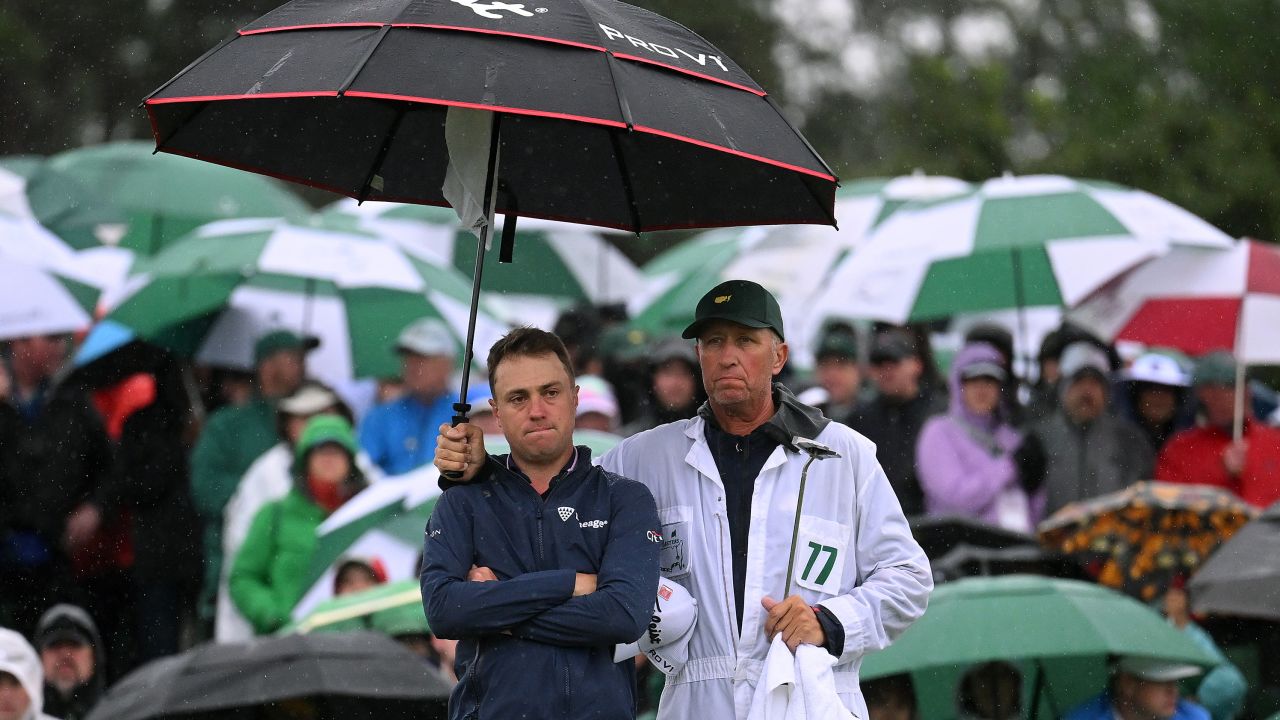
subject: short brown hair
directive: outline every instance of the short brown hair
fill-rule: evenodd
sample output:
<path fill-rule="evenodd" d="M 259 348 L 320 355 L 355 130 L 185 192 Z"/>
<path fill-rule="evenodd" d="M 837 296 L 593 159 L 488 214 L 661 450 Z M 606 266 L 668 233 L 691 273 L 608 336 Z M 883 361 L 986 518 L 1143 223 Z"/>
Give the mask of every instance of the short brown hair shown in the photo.
<path fill-rule="evenodd" d="M 492 346 L 487 357 L 488 381 L 491 392 L 496 396 L 496 389 L 494 385 L 494 379 L 498 365 L 506 358 L 516 356 L 535 357 L 549 354 L 556 356 L 560 361 L 572 382 L 576 376 L 567 349 L 559 337 L 553 333 L 535 327 L 523 326 L 512 330 Z"/>

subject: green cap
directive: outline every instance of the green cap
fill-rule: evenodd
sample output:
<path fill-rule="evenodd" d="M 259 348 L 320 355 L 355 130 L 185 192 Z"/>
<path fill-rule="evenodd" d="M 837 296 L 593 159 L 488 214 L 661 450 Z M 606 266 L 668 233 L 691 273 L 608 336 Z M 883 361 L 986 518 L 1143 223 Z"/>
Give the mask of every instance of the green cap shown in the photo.
<path fill-rule="evenodd" d="M 1198 387 L 1204 385 L 1221 385 L 1234 386 L 1237 372 L 1236 361 L 1230 352 L 1223 350 L 1209 353 L 1200 358 L 1196 363 L 1193 374 L 1193 384 Z"/>
<path fill-rule="evenodd" d="M 266 358 L 278 352 L 288 350 L 305 352 L 317 348 L 320 343 L 319 339 L 310 336 L 304 337 L 287 330 L 276 330 L 265 334 L 258 339 L 254 346 L 254 364 L 260 363 Z"/>
<path fill-rule="evenodd" d="M 752 328 L 771 328 L 780 338 L 785 340 L 782 316 L 777 300 L 759 284 L 745 280 L 729 280 L 718 285 L 704 295 L 697 304 L 694 321 L 683 331 L 682 338 L 695 340 L 706 323 L 717 320 L 725 320 Z"/>
<path fill-rule="evenodd" d="M 830 332 L 822 338 L 815 353 L 815 359 L 819 361 L 829 358 L 848 360 L 856 360 L 858 356 L 858 349 L 856 339 L 847 333 L 843 332 Z"/>
<path fill-rule="evenodd" d="M 301 463 L 310 451 L 324 444 L 335 444 L 344 449 L 353 457 L 357 454 L 358 449 L 355 435 L 351 426 L 344 418 L 334 415 L 317 415 L 309 420 L 303 429 L 295 450 L 295 459 Z"/>

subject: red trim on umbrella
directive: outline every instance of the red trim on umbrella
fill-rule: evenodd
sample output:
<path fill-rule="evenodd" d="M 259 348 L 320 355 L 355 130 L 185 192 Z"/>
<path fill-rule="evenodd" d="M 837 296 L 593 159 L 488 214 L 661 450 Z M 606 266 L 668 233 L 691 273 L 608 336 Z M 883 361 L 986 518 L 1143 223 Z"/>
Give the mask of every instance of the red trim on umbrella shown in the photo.
<path fill-rule="evenodd" d="M 626 124 L 620 121 L 563 113 L 458 101 L 393 94 L 362 91 L 348 91 L 345 95 L 349 97 L 358 97 L 450 106 L 522 115 L 560 119 L 619 128 L 625 128 Z"/>
<path fill-rule="evenodd" d="M 281 26 L 248 30 L 240 29 L 237 35 L 244 36 L 285 31 L 330 28 L 381 28 L 386 23 L 370 22 L 349 22 L 347 23 L 327 23 L 305 24 L 290 26 Z"/>
<path fill-rule="evenodd" d="M 300 91 L 296 92 L 265 93 L 232 95 L 189 96 L 170 98 L 153 98 L 146 101 L 147 105 L 157 105 L 190 102 L 205 102 L 235 100 L 272 99 L 318 97 L 338 97 L 337 91 Z"/>
<path fill-rule="evenodd" d="M 613 56 L 617 58 L 660 67 L 701 79 L 730 87 L 762 97 L 768 95 L 764 91 L 705 74 L 690 70 L 651 59 L 627 54 L 612 52 Z"/>
<path fill-rule="evenodd" d="M 1250 240 L 1247 262 L 1246 288 L 1247 292 L 1280 295 L 1280 248 L 1263 244 L 1259 242 Z"/>
<path fill-rule="evenodd" d="M 1116 338 L 1139 342 L 1149 345 L 1172 346 L 1193 356 L 1216 350 L 1234 348 L 1236 331 L 1242 305 L 1241 298 L 1171 298 L 1166 297 L 1146 300 L 1118 333 Z"/>
<path fill-rule="evenodd" d="M 719 151 L 816 177 L 828 181 L 835 182 L 836 178 L 831 175 L 799 166 L 730 148 L 704 141 L 644 126 L 636 125 L 634 130 L 664 137 Z"/>

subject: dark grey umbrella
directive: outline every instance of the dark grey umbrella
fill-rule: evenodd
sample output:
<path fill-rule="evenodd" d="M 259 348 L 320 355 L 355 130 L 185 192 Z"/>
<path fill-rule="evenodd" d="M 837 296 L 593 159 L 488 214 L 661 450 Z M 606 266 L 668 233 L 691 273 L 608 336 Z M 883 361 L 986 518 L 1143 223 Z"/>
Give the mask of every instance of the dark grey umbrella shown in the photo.
<path fill-rule="evenodd" d="M 1037 546 L 1037 541 L 1033 536 L 991 525 L 969 517 L 950 515 L 946 516 L 916 516 L 909 519 L 912 535 L 931 560 L 938 559 L 960 545 L 994 549 L 1001 549 L 1024 546 Z"/>
<path fill-rule="evenodd" d="M 276 717 L 270 713 L 276 708 L 307 706 L 307 717 L 342 719 L 444 718 L 451 685 L 425 662 L 386 635 L 360 632 L 259 638 L 247 643 L 203 645 L 180 655 L 159 660 L 137 669 L 112 688 L 91 714 L 88 720 L 143 720 L 167 718 L 243 718 Z"/>
<path fill-rule="evenodd" d="M 1274 620 L 1280 620 L 1280 502 L 1271 506 L 1260 516 L 1243 526 L 1229 541 L 1222 545 L 1194 575 L 1189 586 L 1193 609 L 1196 614 L 1224 615 Z"/>

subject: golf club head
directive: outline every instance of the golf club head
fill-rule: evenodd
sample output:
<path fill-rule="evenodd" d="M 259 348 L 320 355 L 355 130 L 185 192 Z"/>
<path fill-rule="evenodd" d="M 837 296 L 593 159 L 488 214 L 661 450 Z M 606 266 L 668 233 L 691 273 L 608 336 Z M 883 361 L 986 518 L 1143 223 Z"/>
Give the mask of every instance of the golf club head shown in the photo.
<path fill-rule="evenodd" d="M 842 456 L 830 447 L 816 441 L 797 436 L 792 437 L 792 444 L 800 450 L 806 453 L 812 458 L 816 459 L 839 458 Z"/>

